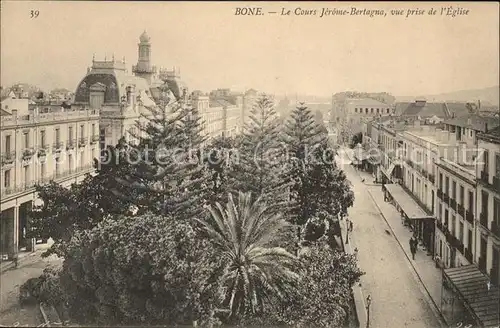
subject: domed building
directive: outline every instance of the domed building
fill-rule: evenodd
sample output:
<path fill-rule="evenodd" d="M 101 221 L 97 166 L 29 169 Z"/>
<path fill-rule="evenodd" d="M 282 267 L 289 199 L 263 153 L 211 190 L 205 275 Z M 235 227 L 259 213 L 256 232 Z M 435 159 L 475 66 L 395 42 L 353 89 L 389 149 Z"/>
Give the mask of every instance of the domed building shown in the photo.
<path fill-rule="evenodd" d="M 107 145 L 116 145 L 123 135 L 128 141 L 136 134 L 135 127 L 136 121 L 140 119 L 142 113 L 147 115 L 149 112 L 146 107 L 151 107 L 160 101 L 161 95 L 166 95 L 177 100 L 187 95 L 187 88 L 180 78 L 180 73 L 178 69 L 166 70 L 162 69 L 158 70 L 156 66 L 152 65 L 151 56 L 151 45 L 149 36 L 145 30 L 139 38 L 138 49 L 138 59 L 137 64 L 132 66 L 132 74 L 128 73 L 125 60 L 115 60 L 114 56 L 109 60 L 105 59 L 101 61 L 93 59 L 92 66 L 88 68 L 86 76 L 79 83 L 75 93 L 74 105 L 99 110 L 100 114 L 100 144 L 102 149 Z"/>

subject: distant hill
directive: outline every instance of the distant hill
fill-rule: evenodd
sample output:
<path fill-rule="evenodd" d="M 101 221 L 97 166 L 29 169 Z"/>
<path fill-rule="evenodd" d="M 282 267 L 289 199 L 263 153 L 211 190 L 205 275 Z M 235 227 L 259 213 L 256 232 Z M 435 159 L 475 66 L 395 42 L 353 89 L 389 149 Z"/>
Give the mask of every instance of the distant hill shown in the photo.
<path fill-rule="evenodd" d="M 478 99 L 484 104 L 490 104 L 496 106 L 498 106 L 500 102 L 499 100 L 500 86 L 493 86 L 495 87 L 483 88 L 482 89 L 464 90 L 434 95 L 428 95 L 420 96 L 422 95 L 410 96 L 397 96 L 395 101 L 401 102 L 408 101 L 412 101 L 416 98 L 424 97 L 429 101 L 438 101 L 473 102 L 477 102 Z"/>

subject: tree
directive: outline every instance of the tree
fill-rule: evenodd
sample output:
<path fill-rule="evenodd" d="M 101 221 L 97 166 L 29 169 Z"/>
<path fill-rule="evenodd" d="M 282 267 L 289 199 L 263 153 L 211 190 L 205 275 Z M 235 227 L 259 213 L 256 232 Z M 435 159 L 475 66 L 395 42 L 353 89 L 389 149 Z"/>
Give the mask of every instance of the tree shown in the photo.
<path fill-rule="evenodd" d="M 282 159 L 282 152 L 279 141 L 279 124 L 272 99 L 268 95 L 263 95 L 258 98 L 253 107 L 250 116 L 250 122 L 245 125 L 241 143 L 239 149 L 239 162 L 231 166 L 231 181 L 232 191 L 236 193 L 239 191 L 246 192 L 250 192 L 257 196 L 263 195 L 267 198 L 275 200 L 268 204 L 274 204 L 278 209 L 286 199 L 285 187 L 281 181 Z"/>
<path fill-rule="evenodd" d="M 362 133 L 360 132 L 358 133 L 353 135 L 351 140 L 350 143 L 350 148 L 353 149 L 357 144 L 361 144 L 362 142 Z"/>
<path fill-rule="evenodd" d="M 297 244 L 302 240 L 302 229 L 309 220 L 313 220 L 321 213 L 326 213 L 325 217 L 330 221 L 334 220 L 339 213 L 345 213 L 353 203 L 354 195 L 344 173 L 336 166 L 335 159 L 336 150 L 329 148 L 328 136 L 324 129 L 315 122 L 310 110 L 304 104 L 300 104 L 294 111 L 291 118 L 287 123 L 284 135 L 284 141 L 291 156 L 291 160 L 288 164 L 283 180 L 291 182 L 291 196 L 294 206 L 290 208 L 290 221 L 297 226 Z"/>
<path fill-rule="evenodd" d="M 351 297 L 351 289 L 363 274 L 357 266 L 355 257 L 341 251 L 333 250 L 323 244 L 319 243 L 302 251 L 300 256 L 301 264 L 300 275 L 301 279 L 298 288 L 291 298 L 285 303 L 279 305 L 278 317 L 271 320 L 275 322 L 281 322 L 298 327 L 343 327 L 349 310 Z"/>
<path fill-rule="evenodd" d="M 44 257 L 54 253 L 64 258 L 65 250 L 64 245 L 68 242 L 76 231 L 92 229 L 104 218 L 119 214 L 126 215 L 131 214 L 134 210 L 133 206 L 140 203 L 137 195 L 133 189 L 122 188 L 117 177 L 134 175 L 134 172 L 126 159 L 123 150 L 123 143 L 121 142 L 115 147 L 109 147 L 103 152 L 107 157 L 101 162 L 95 160 L 96 175 L 87 174 L 83 181 L 78 184 L 72 184 L 69 189 L 63 187 L 53 181 L 48 184 L 36 186 L 36 191 L 41 202 L 40 206 L 36 204 L 30 214 L 31 219 L 28 237 L 44 239 L 52 238 L 55 242 L 50 249 L 43 253 Z"/>
<path fill-rule="evenodd" d="M 71 318 L 82 324 L 115 325 L 191 325 L 195 322 L 203 326 L 209 324 L 214 318 L 214 313 L 221 300 L 221 277 L 222 260 L 208 241 L 200 238 L 189 224 L 182 220 L 146 214 L 141 216 L 106 219 L 93 229 L 76 233 L 68 246 L 68 252 L 64 262 L 61 274 L 61 282 L 68 304 Z"/>
<path fill-rule="evenodd" d="M 145 199 L 149 201 L 148 208 L 158 214 L 185 219 L 202 213 L 204 185 L 204 179 L 200 149 L 203 139 L 200 135 L 201 125 L 198 113 L 181 99 L 172 101 L 164 90 L 158 106 L 154 107 L 147 107 L 148 114 L 142 114 L 142 121 L 137 124 L 141 135 L 139 146 L 132 145 L 135 153 L 139 154 L 139 161 L 146 169 L 142 170 L 141 183 L 137 184 L 136 179 L 124 180 L 124 184 L 131 188 L 142 190 Z"/>
<path fill-rule="evenodd" d="M 267 247 L 277 233 L 286 223 L 282 218 L 262 202 L 262 196 L 255 200 L 251 200 L 251 193 L 240 193 L 236 203 L 230 194 L 228 204 L 224 207 L 219 203 L 209 208 L 211 215 L 211 220 L 198 220 L 203 230 L 210 239 L 225 261 L 226 269 L 223 278 L 223 284 L 227 288 L 223 304 L 229 308 L 230 316 L 234 318 L 241 316 L 264 312 L 266 300 L 270 297 L 287 298 L 299 276 L 293 271 L 297 258 L 281 247 Z"/>

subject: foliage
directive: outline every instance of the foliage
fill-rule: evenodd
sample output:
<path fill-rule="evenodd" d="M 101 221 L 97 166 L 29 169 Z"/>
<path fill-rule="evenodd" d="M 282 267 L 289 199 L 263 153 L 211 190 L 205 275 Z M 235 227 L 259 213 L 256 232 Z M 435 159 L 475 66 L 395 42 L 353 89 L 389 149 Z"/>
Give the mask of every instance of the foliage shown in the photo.
<path fill-rule="evenodd" d="M 130 145 L 134 153 L 138 154 L 138 161 L 143 167 L 140 172 L 142 181 L 138 183 L 137 179 L 124 179 L 124 184 L 130 188 L 141 190 L 143 194 L 142 198 L 148 201 L 146 207 L 155 213 L 183 219 L 202 213 L 204 186 L 204 178 L 200 147 L 204 140 L 200 134 L 201 129 L 201 122 L 197 110 L 187 105 L 183 100 L 173 101 L 165 96 L 157 107 L 147 107 L 148 113 L 141 116 L 142 120 L 138 121 L 137 127 L 140 132 L 140 143 L 136 145 Z"/>
<path fill-rule="evenodd" d="M 350 143 L 350 147 L 351 149 L 355 148 L 357 144 L 361 144 L 362 142 L 362 133 L 360 132 L 358 133 L 353 135 L 351 140 Z"/>
<path fill-rule="evenodd" d="M 295 327 L 341 327 L 345 321 L 349 310 L 352 286 L 357 282 L 363 273 L 357 268 L 355 257 L 340 251 L 332 250 L 327 246 L 322 244 L 317 244 L 304 250 L 300 256 L 302 266 L 300 272 L 301 280 L 296 291 L 286 303 L 278 304 L 277 317 L 271 318 L 272 322 L 282 322 Z"/>
<path fill-rule="evenodd" d="M 188 223 L 175 219 L 146 214 L 138 217 L 122 217 L 116 220 L 106 219 L 92 230 L 76 233 L 70 243 L 61 275 L 62 284 L 67 297 L 71 317 L 76 320 L 85 324 L 90 324 L 89 320 L 95 320 L 94 324 L 192 325 L 194 321 L 203 326 L 213 321 L 214 310 L 220 300 L 219 294 L 221 277 L 218 273 L 223 266 L 220 258 L 215 253 L 209 242 L 199 238 Z"/>
<path fill-rule="evenodd" d="M 249 192 L 257 196 L 263 195 L 267 199 L 273 199 L 269 204 L 278 208 L 284 206 L 283 202 L 286 200 L 285 186 L 283 185 L 281 177 L 283 167 L 282 162 L 282 151 L 279 141 L 279 124 L 273 101 L 268 95 L 262 95 L 256 101 L 250 114 L 249 122 L 245 125 L 241 143 L 238 149 L 239 156 L 238 163 L 231 166 L 230 176 L 232 192 L 237 193 L 238 191 Z"/>
<path fill-rule="evenodd" d="M 109 147 L 105 152 L 109 157 L 101 163 L 96 161 L 95 166 L 98 174 L 94 176 L 88 174 L 80 184 L 72 184 L 68 189 L 52 181 L 45 185 L 39 185 L 35 187 L 42 204 L 35 205 L 30 213 L 31 219 L 29 237 L 45 239 L 52 238 L 55 243 L 42 256 L 47 256 L 54 254 L 64 257 L 65 251 L 65 244 L 70 240 L 75 231 L 92 229 L 105 217 L 117 214 L 129 214 L 134 200 L 139 199 L 132 190 L 122 188 L 117 178 L 131 173 L 130 165 L 123 159 L 124 154 L 119 147 Z"/>
<path fill-rule="evenodd" d="M 324 235 L 326 231 L 326 227 L 327 223 L 325 219 L 317 217 L 313 217 L 308 220 L 305 227 L 305 234 L 304 239 L 307 241 L 316 241 Z"/>
<path fill-rule="evenodd" d="M 284 141 L 291 156 L 283 180 L 291 182 L 291 197 L 294 203 L 290 210 L 290 219 L 297 227 L 298 243 L 301 239 L 301 229 L 308 221 L 317 217 L 323 212 L 325 217 L 331 220 L 341 213 L 345 213 L 353 203 L 354 195 L 343 171 L 336 166 L 335 159 L 336 150 L 329 147 L 328 135 L 324 128 L 316 123 L 311 111 L 302 103 L 294 111 L 291 118 L 287 123 L 284 135 Z"/>
<path fill-rule="evenodd" d="M 250 315 L 264 312 L 266 300 L 270 297 L 287 298 L 292 292 L 298 276 L 293 270 L 296 263 L 296 257 L 279 247 L 268 247 L 269 243 L 274 237 L 276 232 L 286 224 L 279 214 L 275 214 L 262 201 L 262 196 L 252 201 L 250 193 L 240 193 L 236 203 L 230 194 L 228 204 L 224 207 L 219 203 L 214 207 L 210 207 L 211 221 L 198 220 L 203 230 L 212 241 L 226 264 L 226 270 L 223 276 L 223 282 L 226 289 L 225 298 L 223 304 L 228 307 L 232 318 Z"/>
<path fill-rule="evenodd" d="M 20 288 L 20 302 L 23 303 L 34 301 L 43 302 L 51 305 L 56 306 L 65 302 L 65 297 L 61 285 L 58 271 L 51 268 L 46 268 L 40 277 L 28 279 Z"/>

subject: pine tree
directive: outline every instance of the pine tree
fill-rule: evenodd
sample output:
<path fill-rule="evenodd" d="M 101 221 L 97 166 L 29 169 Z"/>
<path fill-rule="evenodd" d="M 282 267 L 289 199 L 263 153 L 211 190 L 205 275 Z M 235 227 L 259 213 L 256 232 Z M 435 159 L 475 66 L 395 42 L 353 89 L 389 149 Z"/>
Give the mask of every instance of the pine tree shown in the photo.
<path fill-rule="evenodd" d="M 250 192 L 257 197 L 261 196 L 265 199 L 273 199 L 270 203 L 277 207 L 285 205 L 283 203 L 286 199 L 285 187 L 281 180 L 281 172 L 283 168 L 283 158 L 282 148 L 279 141 L 279 137 L 280 129 L 276 112 L 274 106 L 273 100 L 268 95 L 262 95 L 256 101 L 251 111 L 249 121 L 245 125 L 241 143 L 238 149 L 238 159 L 236 164 L 232 164 L 230 174 L 231 192 Z"/>
<path fill-rule="evenodd" d="M 202 193 L 204 189 L 200 149 L 203 139 L 200 134 L 201 124 L 197 111 L 189 106 L 183 99 L 174 100 L 167 97 L 165 91 L 157 107 L 147 107 L 149 113 L 142 115 L 142 122 L 137 122 L 137 126 L 140 132 L 140 141 L 138 145 L 133 147 L 133 152 L 140 155 L 139 160 L 143 167 L 140 172 L 141 183 L 137 184 L 135 178 L 124 182 L 128 186 L 142 191 L 143 198 L 148 200 L 147 206 L 152 212 L 178 218 L 186 218 L 194 216 L 202 212 Z"/>
<path fill-rule="evenodd" d="M 311 112 L 304 104 L 300 104 L 293 112 L 291 119 L 287 122 L 283 139 L 286 144 L 290 157 L 283 179 L 291 184 L 290 192 L 293 205 L 290 209 L 290 219 L 297 227 L 297 238 L 300 243 L 302 227 L 310 220 L 314 218 L 322 211 L 328 213 L 331 218 L 335 217 L 341 212 L 352 206 L 353 194 L 344 173 L 338 169 L 335 163 L 335 151 L 328 146 L 328 135 L 324 128 L 316 122 Z"/>

